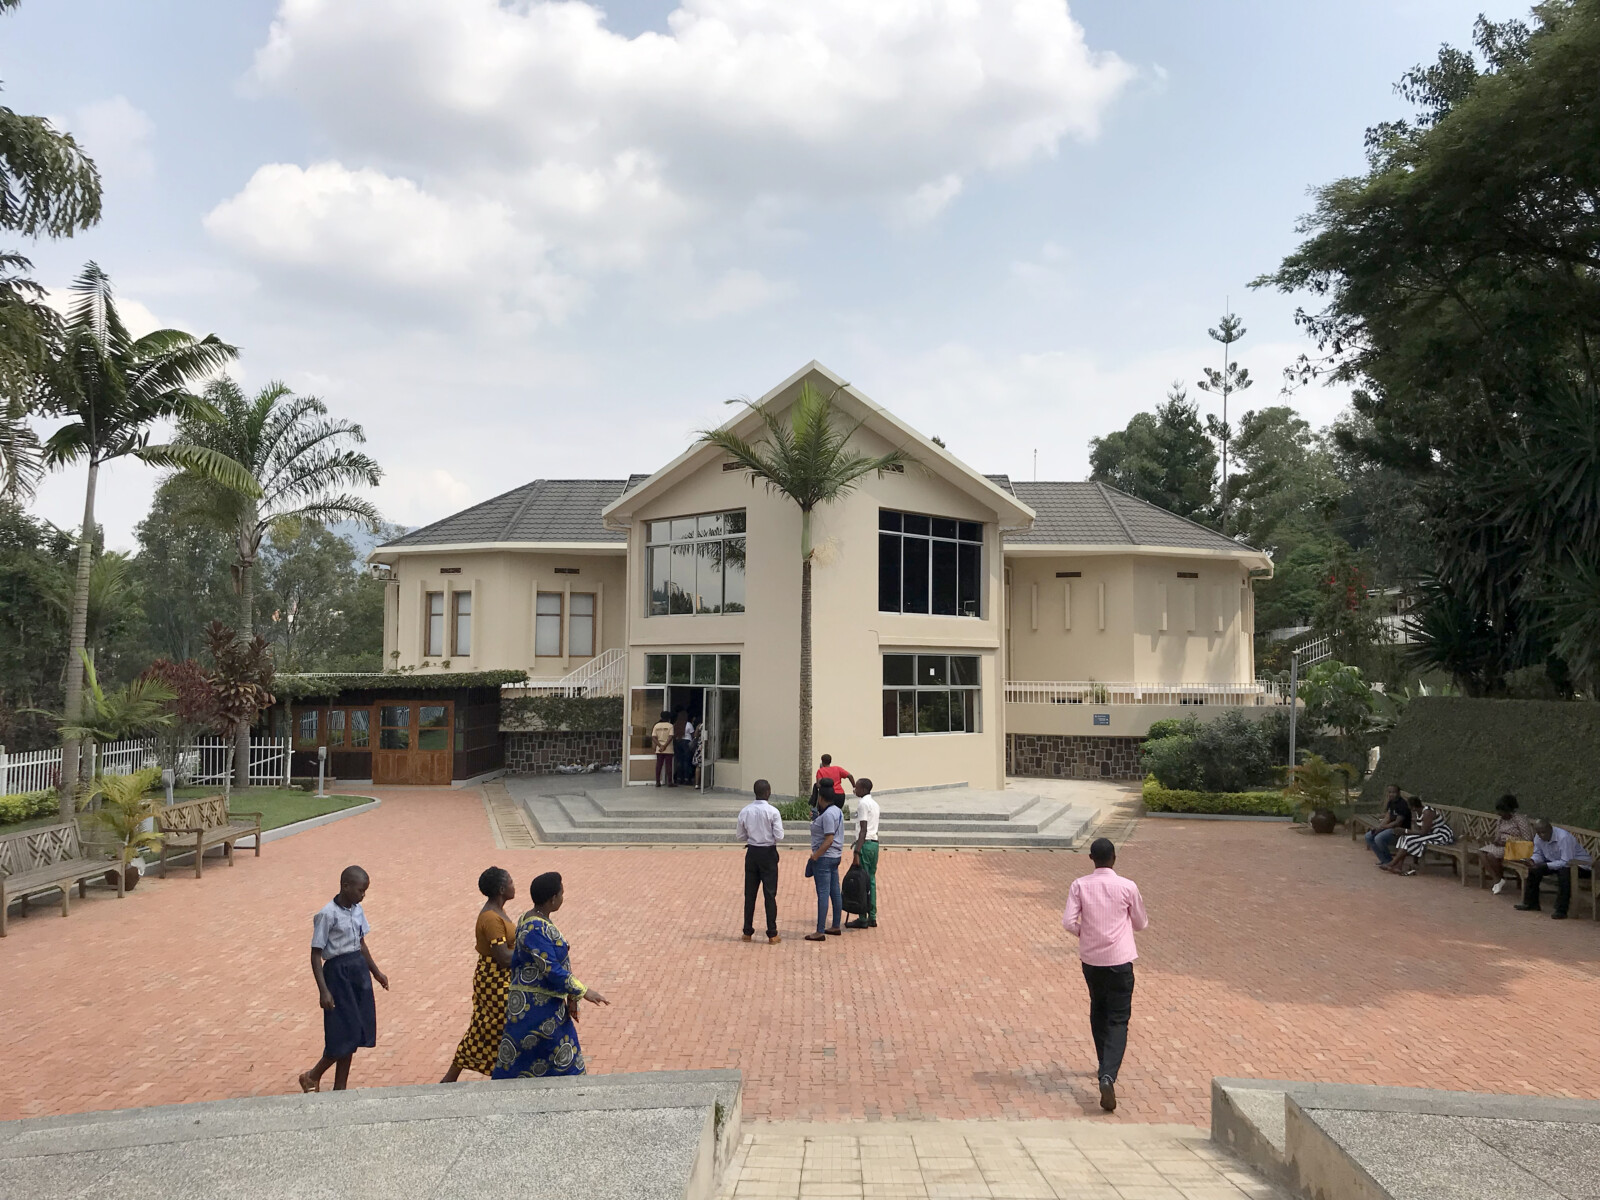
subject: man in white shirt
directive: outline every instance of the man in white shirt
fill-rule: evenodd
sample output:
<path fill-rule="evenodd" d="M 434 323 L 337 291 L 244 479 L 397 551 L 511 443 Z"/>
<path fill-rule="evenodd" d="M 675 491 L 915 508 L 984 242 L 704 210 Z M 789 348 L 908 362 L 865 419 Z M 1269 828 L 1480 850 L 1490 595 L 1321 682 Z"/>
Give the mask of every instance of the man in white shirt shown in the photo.
<path fill-rule="evenodd" d="M 768 944 L 778 944 L 781 940 L 777 931 L 778 843 L 785 837 L 781 815 L 770 802 L 770 784 L 763 778 L 753 784 L 755 799 L 739 813 L 736 826 L 737 836 L 746 843 L 743 941 L 753 941 L 755 903 L 758 888 L 763 892 Z"/>
<path fill-rule="evenodd" d="M 866 914 L 846 923 L 847 928 L 865 929 L 877 927 L 876 869 L 879 857 L 879 829 L 880 807 L 872 795 L 873 782 L 869 777 L 854 781 L 854 793 L 857 799 L 858 819 L 857 839 L 853 847 L 853 859 L 861 864 L 869 879 L 869 906 Z"/>

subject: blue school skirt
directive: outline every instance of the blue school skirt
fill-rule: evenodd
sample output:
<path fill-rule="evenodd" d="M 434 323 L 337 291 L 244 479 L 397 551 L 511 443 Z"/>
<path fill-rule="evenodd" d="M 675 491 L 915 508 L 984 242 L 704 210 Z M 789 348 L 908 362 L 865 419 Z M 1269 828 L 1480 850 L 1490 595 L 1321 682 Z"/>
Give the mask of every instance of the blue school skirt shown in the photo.
<path fill-rule="evenodd" d="M 325 960 L 323 967 L 324 981 L 334 1000 L 334 1008 L 323 1012 L 326 1057 L 336 1059 L 351 1055 L 359 1048 L 370 1048 L 376 1045 L 376 1013 L 371 975 L 363 953 L 356 951 Z"/>

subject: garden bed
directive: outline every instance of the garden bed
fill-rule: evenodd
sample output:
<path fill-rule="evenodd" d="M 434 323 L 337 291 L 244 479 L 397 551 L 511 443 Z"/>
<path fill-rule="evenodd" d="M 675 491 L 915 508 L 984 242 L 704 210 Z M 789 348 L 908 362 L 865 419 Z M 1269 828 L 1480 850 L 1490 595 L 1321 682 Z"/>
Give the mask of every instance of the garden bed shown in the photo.
<path fill-rule="evenodd" d="M 1170 789 L 1162 787 L 1153 776 L 1147 776 L 1143 786 L 1143 800 L 1147 813 L 1191 814 L 1195 815 L 1292 817 L 1295 812 L 1295 803 L 1278 791 L 1259 791 L 1220 793 Z"/>
<path fill-rule="evenodd" d="M 261 788 L 236 789 L 231 793 L 230 806 L 235 811 L 261 812 L 263 832 L 370 802 L 371 796 L 332 795 L 319 799 L 312 793 L 295 788 Z M 181 788 L 174 791 L 174 799 L 189 799 L 217 795 L 221 788 Z"/>

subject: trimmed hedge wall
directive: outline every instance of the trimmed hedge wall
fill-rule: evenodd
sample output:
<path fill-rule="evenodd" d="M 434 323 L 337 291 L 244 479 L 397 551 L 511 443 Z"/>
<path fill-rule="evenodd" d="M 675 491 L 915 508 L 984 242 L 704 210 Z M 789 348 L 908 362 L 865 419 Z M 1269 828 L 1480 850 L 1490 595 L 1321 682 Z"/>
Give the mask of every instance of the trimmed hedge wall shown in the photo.
<path fill-rule="evenodd" d="M 53 788 L 40 791 L 0 796 L 0 825 L 6 825 L 56 814 L 59 810 L 59 801 L 57 792 Z"/>
<path fill-rule="evenodd" d="M 1552 701 L 1419 697 L 1410 701 L 1384 746 L 1378 768 L 1365 782 L 1360 799 L 1366 805 L 1381 805 L 1384 788 L 1391 781 L 1427 800 L 1488 811 L 1501 794 L 1517 794 L 1525 814 L 1589 829 L 1600 829 L 1600 703 L 1589 701 Z"/>
<path fill-rule="evenodd" d="M 1278 791 L 1266 791 L 1231 793 L 1213 793 L 1163 788 L 1152 775 L 1146 777 L 1143 787 L 1143 798 L 1146 811 L 1215 815 L 1294 816 L 1295 805 Z"/>

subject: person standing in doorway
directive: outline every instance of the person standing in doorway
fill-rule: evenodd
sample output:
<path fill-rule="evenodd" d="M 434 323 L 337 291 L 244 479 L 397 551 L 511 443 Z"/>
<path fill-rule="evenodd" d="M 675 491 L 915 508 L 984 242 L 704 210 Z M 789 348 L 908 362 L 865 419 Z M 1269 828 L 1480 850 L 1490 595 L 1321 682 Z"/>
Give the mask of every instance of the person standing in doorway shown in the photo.
<path fill-rule="evenodd" d="M 691 769 L 690 762 L 692 747 L 690 736 L 692 724 L 686 709 L 679 706 L 673 719 L 674 745 L 676 759 L 675 778 L 677 783 L 684 784 L 691 782 Z"/>
<path fill-rule="evenodd" d="M 847 928 L 863 929 L 877 927 L 876 871 L 879 858 L 879 828 L 880 808 L 872 794 L 872 779 L 864 777 L 854 781 L 854 792 L 857 799 L 857 837 L 853 847 L 853 859 L 860 863 L 868 878 L 869 886 L 868 912 L 846 923 Z"/>
<path fill-rule="evenodd" d="M 655 783 L 658 788 L 663 786 L 663 772 L 667 779 L 667 786 L 676 787 L 674 729 L 671 713 L 662 710 L 659 721 L 651 728 L 651 742 L 656 756 L 655 771 Z"/>
<path fill-rule="evenodd" d="M 842 936 L 842 902 L 840 872 L 842 853 L 843 817 L 840 809 L 841 797 L 825 788 L 819 800 L 823 807 L 811 824 L 811 850 L 808 869 L 814 880 L 817 896 L 817 921 L 815 933 L 805 935 L 807 941 L 825 941 L 827 935 Z M 833 924 L 825 927 L 831 900 Z"/>
<path fill-rule="evenodd" d="M 764 893 L 767 939 L 769 944 L 778 944 L 776 896 L 779 860 L 777 845 L 785 837 L 781 814 L 770 802 L 770 783 L 760 778 L 753 786 L 755 799 L 738 814 L 736 833 L 747 846 L 744 870 L 744 912 L 743 941 L 752 941 L 754 934 L 754 912 L 758 888 Z"/>
<path fill-rule="evenodd" d="M 1135 932 L 1147 929 L 1148 920 L 1138 886 L 1115 872 L 1116 851 L 1113 842 L 1103 836 L 1092 843 L 1089 854 L 1095 870 L 1072 881 L 1062 926 L 1078 939 L 1081 964 L 1090 997 L 1090 1024 L 1098 1060 L 1097 1073 L 1101 1107 L 1108 1112 L 1116 1110 L 1115 1086 L 1125 1052 L 1134 986 Z"/>
<path fill-rule="evenodd" d="M 311 1069 L 299 1075 L 298 1082 L 303 1092 L 320 1092 L 320 1079 L 330 1065 L 335 1067 L 334 1091 L 347 1089 L 351 1061 L 357 1049 L 376 1046 L 376 1016 L 372 980 L 376 980 L 386 991 L 389 987 L 388 977 L 379 969 L 364 939 L 371 929 L 361 904 L 369 888 L 369 877 L 362 867 L 351 865 L 341 873 L 339 893 L 314 915 L 310 962 L 323 1015 L 325 1045 L 322 1057 Z"/>

